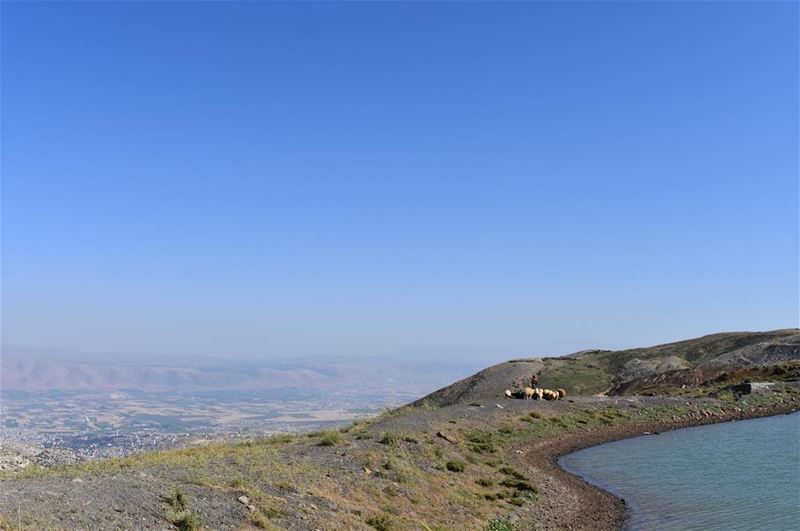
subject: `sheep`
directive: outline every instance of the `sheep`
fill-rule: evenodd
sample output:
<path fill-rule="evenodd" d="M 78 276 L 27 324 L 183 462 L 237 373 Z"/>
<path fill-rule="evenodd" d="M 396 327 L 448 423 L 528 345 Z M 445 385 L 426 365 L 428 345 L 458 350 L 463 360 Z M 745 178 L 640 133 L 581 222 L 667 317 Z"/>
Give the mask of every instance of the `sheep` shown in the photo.
<path fill-rule="evenodd" d="M 527 399 L 532 399 L 535 393 L 534 389 L 529 387 L 525 387 L 523 391 L 524 399 L 529 400 Z"/>
<path fill-rule="evenodd" d="M 526 387 L 522 390 L 513 391 L 507 388 L 504 392 L 506 398 L 526 399 L 527 400 L 558 400 L 564 398 L 567 392 L 563 389 L 554 390 L 548 389 Z"/>
<path fill-rule="evenodd" d="M 559 398 L 559 394 L 555 391 L 548 389 L 544 389 L 542 392 L 545 399 L 548 400 L 556 400 Z"/>

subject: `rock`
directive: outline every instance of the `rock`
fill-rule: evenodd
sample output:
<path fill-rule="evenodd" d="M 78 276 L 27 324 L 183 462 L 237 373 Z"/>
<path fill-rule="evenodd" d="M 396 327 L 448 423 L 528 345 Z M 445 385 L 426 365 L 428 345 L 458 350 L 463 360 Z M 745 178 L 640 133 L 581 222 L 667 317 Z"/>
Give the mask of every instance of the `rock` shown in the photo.
<path fill-rule="evenodd" d="M 252 504 L 248 504 L 247 507 L 249 511 L 254 512 L 256 509 L 256 507 Z"/>
<path fill-rule="evenodd" d="M 453 436 L 447 433 L 440 431 L 438 433 L 437 431 L 437 436 L 444 439 L 452 444 L 458 444 L 458 439 Z"/>
<path fill-rule="evenodd" d="M 496 404 L 497 407 L 501 409 L 504 409 L 504 406 L 500 405 L 501 404 Z"/>
<path fill-rule="evenodd" d="M 244 505 L 246 505 L 246 506 L 250 504 L 250 500 L 248 496 L 243 495 L 238 497 L 238 501 Z"/>
<path fill-rule="evenodd" d="M 373 472 L 370 468 L 366 467 L 363 467 L 363 470 L 366 475 L 371 475 Z"/>

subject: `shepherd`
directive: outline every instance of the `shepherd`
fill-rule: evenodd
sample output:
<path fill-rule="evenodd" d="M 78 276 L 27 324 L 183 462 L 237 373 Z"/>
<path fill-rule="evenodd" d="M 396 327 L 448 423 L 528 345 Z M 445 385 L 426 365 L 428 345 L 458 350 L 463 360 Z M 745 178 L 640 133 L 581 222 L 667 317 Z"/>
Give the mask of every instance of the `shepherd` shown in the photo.
<path fill-rule="evenodd" d="M 538 386 L 538 378 L 536 374 L 534 372 L 531 378 L 531 387 L 533 388 L 537 388 Z"/>

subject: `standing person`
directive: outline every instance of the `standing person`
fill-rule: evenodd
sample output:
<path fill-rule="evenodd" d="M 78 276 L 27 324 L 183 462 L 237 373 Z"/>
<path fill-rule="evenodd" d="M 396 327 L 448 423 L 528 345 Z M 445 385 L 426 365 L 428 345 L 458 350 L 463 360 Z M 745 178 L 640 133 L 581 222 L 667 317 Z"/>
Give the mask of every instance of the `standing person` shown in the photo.
<path fill-rule="evenodd" d="M 534 373 L 531 378 L 531 387 L 533 388 L 537 388 L 538 386 L 538 378 L 536 374 Z"/>

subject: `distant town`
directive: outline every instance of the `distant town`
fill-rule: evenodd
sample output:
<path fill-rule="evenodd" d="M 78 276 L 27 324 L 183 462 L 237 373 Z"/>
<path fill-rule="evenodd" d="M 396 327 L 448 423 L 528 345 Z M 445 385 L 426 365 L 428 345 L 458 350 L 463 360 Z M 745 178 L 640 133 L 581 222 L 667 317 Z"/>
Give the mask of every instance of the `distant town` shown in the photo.
<path fill-rule="evenodd" d="M 282 390 L 280 399 L 277 392 L 246 393 L 214 392 L 197 394 L 185 393 L 123 393 L 97 394 L 73 392 L 53 392 L 43 393 L 11 392 L 3 394 L 1 427 L 3 447 L 21 450 L 23 454 L 37 453 L 42 464 L 66 464 L 80 460 L 121 456 L 138 451 L 218 439 L 247 438 L 273 433 L 311 430 L 371 416 L 417 397 L 409 395 L 387 396 L 376 402 L 374 397 L 354 394 Z"/>
<path fill-rule="evenodd" d="M 263 375 L 257 382 L 261 386 L 253 388 L 254 377 L 234 379 L 230 377 L 231 368 L 216 366 L 196 368 L 173 364 L 166 368 L 145 364 L 111 364 L 54 355 L 23 355 L 5 352 L 3 358 L 3 386 L 0 392 L 0 470 L 19 469 L 34 463 L 48 466 L 69 464 L 92 459 L 123 456 L 140 451 L 196 444 L 207 441 L 245 439 L 276 433 L 311 431 L 376 415 L 387 409 L 412 401 L 473 370 L 469 363 L 429 364 L 383 361 L 338 361 L 315 367 L 299 362 L 263 362 L 249 372 Z M 140 372 L 152 373 L 159 370 L 172 378 L 174 390 L 131 388 Z M 210 383 L 214 377 L 221 382 L 235 381 L 251 386 L 243 390 L 233 383 L 216 389 Z M 393 385 L 388 390 L 378 374 Z M 186 374 L 195 375 L 190 384 Z M 309 385 L 297 385 L 305 378 Z"/>

